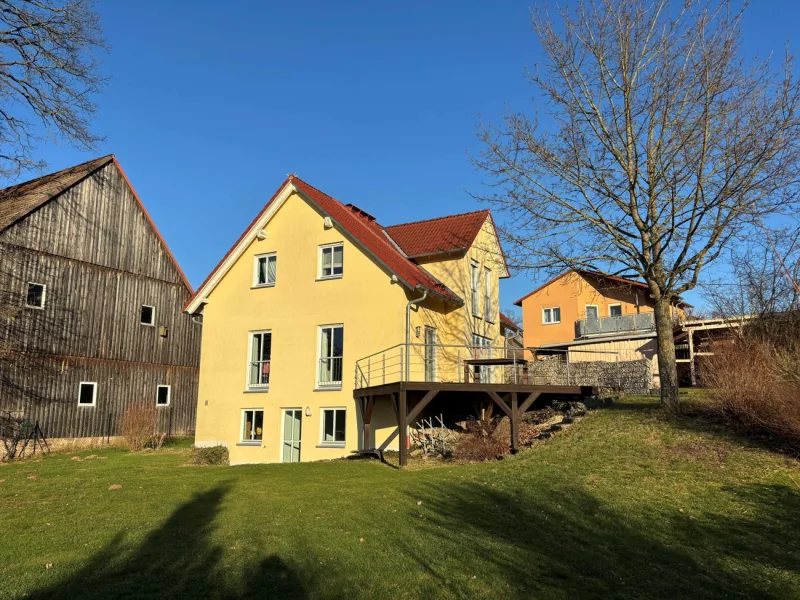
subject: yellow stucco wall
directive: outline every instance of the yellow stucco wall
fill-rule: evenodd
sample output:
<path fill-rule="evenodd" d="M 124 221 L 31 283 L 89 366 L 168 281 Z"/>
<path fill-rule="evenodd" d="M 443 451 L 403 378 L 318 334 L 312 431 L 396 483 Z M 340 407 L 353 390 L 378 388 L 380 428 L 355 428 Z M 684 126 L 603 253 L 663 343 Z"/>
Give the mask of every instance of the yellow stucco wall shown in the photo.
<path fill-rule="evenodd" d="M 355 361 L 364 355 L 403 341 L 406 294 L 403 286 L 391 283 L 390 275 L 354 245 L 348 236 L 335 228 L 324 229 L 323 216 L 296 194 L 291 196 L 266 226 L 267 239 L 254 241 L 212 292 L 204 309 L 204 326 L 201 355 L 196 440 L 203 445 L 222 443 L 229 447 L 231 463 L 280 462 L 282 408 L 302 408 L 301 461 L 337 458 L 359 448 L 358 410 L 353 395 Z M 343 382 L 341 390 L 316 391 L 319 325 L 344 323 Z M 268 392 L 246 392 L 249 331 L 272 330 L 271 376 Z M 344 448 L 320 447 L 323 407 L 346 407 L 346 444 Z M 319 245 L 344 241 L 344 273 L 341 279 L 317 281 Z M 264 430 L 262 443 L 256 446 L 240 446 L 242 409 L 264 409 Z M 274 252 L 278 253 L 276 286 L 252 289 L 254 255 Z M 304 414 L 308 406 L 311 416 Z"/>

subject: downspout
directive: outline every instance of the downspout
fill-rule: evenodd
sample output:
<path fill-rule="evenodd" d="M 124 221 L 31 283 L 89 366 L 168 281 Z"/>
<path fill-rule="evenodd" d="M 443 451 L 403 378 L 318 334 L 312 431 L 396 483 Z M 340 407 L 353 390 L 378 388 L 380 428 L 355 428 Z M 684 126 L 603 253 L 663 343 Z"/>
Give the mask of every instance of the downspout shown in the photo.
<path fill-rule="evenodd" d="M 411 318 L 410 314 L 411 306 L 423 302 L 427 297 L 429 291 L 425 290 L 422 296 L 418 298 L 410 300 L 407 304 L 406 311 L 405 342 L 405 381 L 409 381 L 410 338 Z"/>

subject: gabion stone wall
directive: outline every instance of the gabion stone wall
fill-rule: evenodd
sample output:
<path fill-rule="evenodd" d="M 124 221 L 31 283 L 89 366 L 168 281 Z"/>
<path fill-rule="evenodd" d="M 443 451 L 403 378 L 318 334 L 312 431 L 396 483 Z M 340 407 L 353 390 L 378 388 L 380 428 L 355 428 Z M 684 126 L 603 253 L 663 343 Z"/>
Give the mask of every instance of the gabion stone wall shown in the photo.
<path fill-rule="evenodd" d="M 625 392 L 631 394 L 648 394 L 653 384 L 652 364 L 648 359 L 643 358 L 638 360 L 614 362 L 592 361 L 567 363 L 566 361 L 559 359 L 533 361 L 529 363 L 529 374 L 533 383 L 541 385 L 578 385 L 593 386 L 603 388 L 620 388 Z"/>

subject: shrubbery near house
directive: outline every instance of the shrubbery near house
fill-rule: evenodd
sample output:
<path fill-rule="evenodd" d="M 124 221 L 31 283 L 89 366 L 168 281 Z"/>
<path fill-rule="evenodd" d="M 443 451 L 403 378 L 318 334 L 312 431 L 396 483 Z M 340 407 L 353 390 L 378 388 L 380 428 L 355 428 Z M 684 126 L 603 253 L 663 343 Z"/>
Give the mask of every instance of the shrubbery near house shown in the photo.
<path fill-rule="evenodd" d="M 163 445 L 166 435 L 157 433 L 157 408 L 153 405 L 138 404 L 128 407 L 122 417 L 120 427 L 123 436 L 130 450 L 135 452 L 148 448 L 158 449 Z"/>
<path fill-rule="evenodd" d="M 229 453 L 227 447 L 218 444 L 217 446 L 193 448 L 192 455 L 192 463 L 199 465 L 227 465 L 229 461 Z"/>

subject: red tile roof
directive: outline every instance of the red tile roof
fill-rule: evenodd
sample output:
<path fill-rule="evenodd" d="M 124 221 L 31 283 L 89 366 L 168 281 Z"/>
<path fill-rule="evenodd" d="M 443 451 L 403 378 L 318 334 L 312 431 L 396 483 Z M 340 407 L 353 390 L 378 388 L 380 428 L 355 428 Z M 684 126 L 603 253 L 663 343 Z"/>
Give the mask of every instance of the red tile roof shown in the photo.
<path fill-rule="evenodd" d="M 346 205 L 292 174 L 283 183 L 268 202 L 208 276 L 192 298 L 186 303 L 185 310 L 203 292 L 206 285 L 256 224 L 288 184 L 293 184 L 298 191 L 347 231 L 371 254 L 411 288 L 422 288 L 439 295 L 451 302 L 462 305 L 464 300 L 420 266 L 411 261 L 386 235 L 383 229 L 370 214 L 351 204 Z"/>
<path fill-rule="evenodd" d="M 394 225 L 385 228 L 386 231 L 408 257 L 415 258 L 455 251 L 464 250 L 470 248 L 481 228 L 490 214 L 489 209 L 466 213 Z"/>
<path fill-rule="evenodd" d="M 568 274 L 574 272 L 583 276 L 591 277 L 608 281 L 618 285 L 626 285 L 649 291 L 649 286 L 644 282 L 605 274 L 597 271 L 586 269 L 576 269 L 568 270 L 540 286 L 513 303 L 515 306 L 522 306 L 523 300 L 538 292 Z M 692 307 L 679 298 L 675 305 L 679 306 Z"/>
<path fill-rule="evenodd" d="M 501 312 L 499 314 L 501 324 L 509 328 L 519 330 L 522 328 L 506 315 Z"/>

